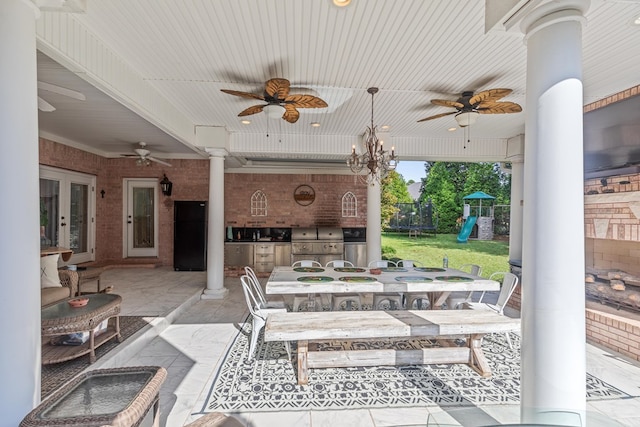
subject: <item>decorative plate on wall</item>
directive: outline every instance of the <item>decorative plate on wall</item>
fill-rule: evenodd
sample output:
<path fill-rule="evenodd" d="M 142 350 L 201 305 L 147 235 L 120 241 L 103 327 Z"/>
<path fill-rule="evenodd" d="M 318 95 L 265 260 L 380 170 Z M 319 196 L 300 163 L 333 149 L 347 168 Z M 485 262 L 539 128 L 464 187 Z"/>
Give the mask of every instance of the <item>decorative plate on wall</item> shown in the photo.
<path fill-rule="evenodd" d="M 315 199 L 315 192 L 313 188 L 307 185 L 299 185 L 294 191 L 294 199 L 298 204 L 303 206 L 307 206 L 313 203 Z"/>

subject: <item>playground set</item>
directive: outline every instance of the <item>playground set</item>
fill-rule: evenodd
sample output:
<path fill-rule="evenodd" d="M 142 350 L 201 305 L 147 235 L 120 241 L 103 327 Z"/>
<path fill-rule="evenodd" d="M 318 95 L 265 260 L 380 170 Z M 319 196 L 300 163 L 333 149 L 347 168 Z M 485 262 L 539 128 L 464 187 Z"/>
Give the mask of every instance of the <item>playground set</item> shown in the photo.
<path fill-rule="evenodd" d="M 469 239 L 486 240 L 493 240 L 494 204 L 495 197 L 489 195 L 481 191 L 478 191 L 463 198 L 464 202 L 463 211 L 463 223 L 457 239 L 458 243 L 467 243 Z M 482 205 L 485 200 L 485 206 Z"/>

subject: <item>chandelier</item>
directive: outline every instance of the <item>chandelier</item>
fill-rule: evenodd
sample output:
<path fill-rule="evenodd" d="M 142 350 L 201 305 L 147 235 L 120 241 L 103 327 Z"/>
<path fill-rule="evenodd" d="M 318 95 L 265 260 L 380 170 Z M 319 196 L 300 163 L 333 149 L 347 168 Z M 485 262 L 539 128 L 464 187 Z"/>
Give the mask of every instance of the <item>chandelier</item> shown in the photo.
<path fill-rule="evenodd" d="M 395 148 L 391 147 L 391 152 L 385 151 L 383 147 L 384 142 L 377 137 L 373 119 L 374 115 L 374 96 L 379 90 L 375 87 L 367 88 L 367 91 L 371 96 L 371 126 L 367 128 L 362 144 L 362 153 L 357 155 L 355 144 L 352 148 L 352 152 L 347 160 L 347 164 L 353 173 L 358 174 L 364 183 L 372 185 L 384 178 L 388 172 L 394 170 L 397 165 L 397 159 L 395 155 Z M 368 169 L 366 174 L 360 173 L 365 167 Z"/>

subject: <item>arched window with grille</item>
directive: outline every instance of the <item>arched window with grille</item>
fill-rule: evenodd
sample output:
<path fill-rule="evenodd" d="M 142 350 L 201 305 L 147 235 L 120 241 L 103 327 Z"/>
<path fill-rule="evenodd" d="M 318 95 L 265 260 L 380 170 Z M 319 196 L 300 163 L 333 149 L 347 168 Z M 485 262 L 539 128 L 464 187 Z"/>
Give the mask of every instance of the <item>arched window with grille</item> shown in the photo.
<path fill-rule="evenodd" d="M 342 200 L 342 217 L 357 217 L 357 198 L 352 192 L 348 192 L 343 195 Z"/>
<path fill-rule="evenodd" d="M 262 190 L 256 190 L 251 197 L 251 216 L 267 216 L 267 198 Z"/>

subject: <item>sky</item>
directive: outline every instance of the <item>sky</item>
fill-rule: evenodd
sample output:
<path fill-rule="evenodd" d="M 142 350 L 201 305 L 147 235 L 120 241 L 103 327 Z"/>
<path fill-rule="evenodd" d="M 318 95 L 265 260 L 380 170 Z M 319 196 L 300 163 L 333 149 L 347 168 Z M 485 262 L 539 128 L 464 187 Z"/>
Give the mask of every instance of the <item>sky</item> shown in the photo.
<path fill-rule="evenodd" d="M 399 161 L 397 167 L 395 171 L 402 175 L 405 181 L 413 180 L 416 182 L 420 182 L 421 178 L 425 178 L 425 172 L 424 161 Z"/>

